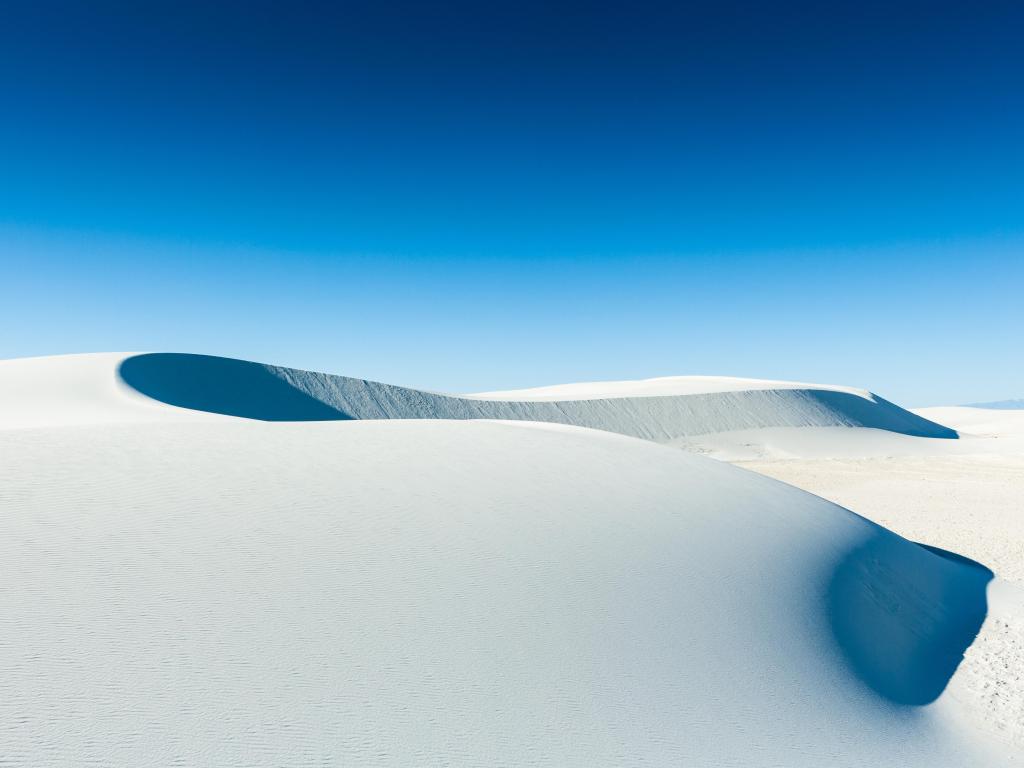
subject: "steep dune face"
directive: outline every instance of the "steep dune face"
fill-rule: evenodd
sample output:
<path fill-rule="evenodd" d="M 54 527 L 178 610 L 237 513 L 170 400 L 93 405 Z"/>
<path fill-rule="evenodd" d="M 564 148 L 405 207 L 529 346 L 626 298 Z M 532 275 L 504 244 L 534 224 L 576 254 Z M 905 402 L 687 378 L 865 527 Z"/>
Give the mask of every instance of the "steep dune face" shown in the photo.
<path fill-rule="evenodd" d="M 120 363 L 119 377 L 137 392 L 164 403 L 194 410 L 269 421 L 397 419 L 490 419 L 539 421 L 595 428 L 656 441 L 668 441 L 707 433 L 775 427 L 828 426 L 867 427 L 916 436 L 956 438 L 956 432 L 905 410 L 875 395 L 839 388 L 816 388 L 812 385 L 782 385 L 718 391 L 693 394 L 552 400 L 548 399 L 496 400 L 438 394 L 365 380 L 202 355 L 157 353 L 132 356 Z"/>
<path fill-rule="evenodd" d="M 944 691 L 986 614 L 986 570 L 934 554 L 817 497 L 724 464 L 615 434 L 560 426 L 400 420 L 280 423 L 227 420 L 0 431 L 0 556 L 4 557 L 0 721 L 19 724 L 3 736 L 5 759 L 22 765 L 432 765 L 616 766 L 620 765 L 949 766 L 1013 765 L 1010 748 L 972 732 L 969 710 Z"/>

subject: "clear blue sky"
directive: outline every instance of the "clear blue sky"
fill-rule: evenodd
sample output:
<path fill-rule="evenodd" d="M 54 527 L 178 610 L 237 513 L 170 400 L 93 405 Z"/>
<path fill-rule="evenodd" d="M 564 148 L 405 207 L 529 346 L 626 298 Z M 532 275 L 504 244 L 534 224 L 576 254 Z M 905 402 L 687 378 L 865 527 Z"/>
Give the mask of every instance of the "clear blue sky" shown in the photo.
<path fill-rule="evenodd" d="M 1012 2 L 702 3 L 326 3 L 46 2 L 6 3 L 0 27 L 0 357 L 123 349 L 197 351 L 331 371 L 433 389 L 467 391 L 580 380 L 696 373 L 803 379 L 865 386 L 907 405 L 1024 397 L 1024 6 Z"/>

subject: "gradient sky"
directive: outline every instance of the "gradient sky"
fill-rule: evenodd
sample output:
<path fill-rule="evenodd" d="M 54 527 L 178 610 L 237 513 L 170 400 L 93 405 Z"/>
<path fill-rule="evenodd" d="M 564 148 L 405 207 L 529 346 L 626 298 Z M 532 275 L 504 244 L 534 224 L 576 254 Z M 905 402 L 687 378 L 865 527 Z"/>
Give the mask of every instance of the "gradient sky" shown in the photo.
<path fill-rule="evenodd" d="M 228 355 L 454 392 L 587 380 L 698 373 L 783 378 L 864 386 L 909 406 L 1024 397 L 1024 6 L 1019 3 L 599 3 L 26 2 L 6 3 L 0 13 L 0 357 L 108 350 L 171 350 Z"/>

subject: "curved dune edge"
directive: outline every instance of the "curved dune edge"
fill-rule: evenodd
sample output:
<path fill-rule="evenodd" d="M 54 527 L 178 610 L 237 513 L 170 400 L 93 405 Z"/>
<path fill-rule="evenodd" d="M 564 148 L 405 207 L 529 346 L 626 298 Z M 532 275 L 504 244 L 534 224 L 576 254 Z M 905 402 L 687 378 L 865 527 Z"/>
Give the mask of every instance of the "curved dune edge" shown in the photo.
<path fill-rule="evenodd" d="M 919 437 L 956 438 L 956 431 L 918 416 L 875 395 L 864 396 L 848 390 L 787 388 L 738 390 L 697 394 L 569 400 L 488 400 L 439 394 L 365 380 L 218 357 L 176 353 L 153 353 L 130 356 L 121 362 L 118 371 L 121 380 L 137 392 L 159 402 L 197 411 L 268 421 L 362 420 L 369 419 L 482 419 L 539 421 L 594 428 L 661 442 L 708 433 L 772 427 L 822 426 L 866 427 Z"/>

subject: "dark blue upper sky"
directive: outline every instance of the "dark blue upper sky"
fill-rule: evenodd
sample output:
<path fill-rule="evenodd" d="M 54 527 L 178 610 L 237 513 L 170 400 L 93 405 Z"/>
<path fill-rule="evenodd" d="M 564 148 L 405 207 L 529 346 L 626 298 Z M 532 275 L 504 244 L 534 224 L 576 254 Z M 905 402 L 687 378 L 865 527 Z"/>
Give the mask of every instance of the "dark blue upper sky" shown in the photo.
<path fill-rule="evenodd" d="M 484 353 L 473 370 L 465 360 L 395 367 L 383 361 L 390 336 L 363 350 L 318 337 L 317 355 L 296 356 L 287 343 L 297 328 L 262 346 L 249 337 L 188 330 L 197 312 L 217 319 L 217 307 L 197 302 L 174 335 L 146 311 L 123 318 L 135 334 L 110 333 L 120 316 L 99 284 L 71 281 L 32 304 L 47 316 L 15 339 L 1 339 L 0 356 L 134 346 L 250 354 L 356 374 L 388 373 L 404 382 L 455 388 L 536 384 L 569 377 L 723 372 L 820 378 L 846 370 L 799 354 L 769 370 L 744 340 L 743 325 L 772 323 L 772 313 L 747 316 L 763 290 L 786 304 L 804 297 L 862 365 L 865 386 L 890 383 L 868 366 L 873 349 L 857 344 L 851 324 L 871 321 L 839 306 L 834 318 L 820 296 L 876 290 L 879 282 L 939 272 L 933 312 L 955 312 L 957 288 L 991 280 L 994 290 L 972 335 L 1022 329 L 1010 286 L 1024 290 L 1020 251 L 1024 194 L 1024 4 L 995 2 L 623 3 L 619 5 L 554 3 L 38 2 L 5 3 L 0 20 L 0 221 L 19 302 L 57 273 L 114 271 L 127 237 L 136 262 L 129 290 L 155 314 L 190 305 L 187 297 L 166 298 L 144 275 L 188 272 L 194 282 L 232 289 L 234 274 L 257 296 L 294 263 L 319 291 L 333 286 L 338 301 L 387 304 L 388 285 L 421 285 L 433 308 L 408 310 L 407 322 L 474 323 L 503 283 L 522 295 L 521 307 L 492 320 L 492 331 L 531 338 L 541 354 L 506 364 Z M 734 332 L 717 340 L 714 354 L 698 346 L 607 363 L 560 368 L 565 346 L 590 344 L 587 326 L 548 349 L 530 314 L 572 323 L 573 298 L 549 287 L 579 285 L 637 338 L 655 323 L 665 336 L 701 321 L 679 309 L 653 316 L 645 296 L 669 302 L 703 280 L 717 292 L 737 277 Z M 103 327 L 61 315 L 76 286 L 88 283 L 107 318 Z M 1020 396 L 1024 384 L 1016 367 L 998 392 L 965 383 L 947 397 Z M 223 296 L 257 331 L 264 303 Z M 305 284 L 285 284 L 278 301 L 303 306 Z M 899 307 L 862 297 L 886 316 L 899 334 Z M 319 329 L 351 319 L 324 312 Z M 522 270 L 550 283 L 540 294 Z M 60 337 L 58 320 L 80 329 Z"/>

